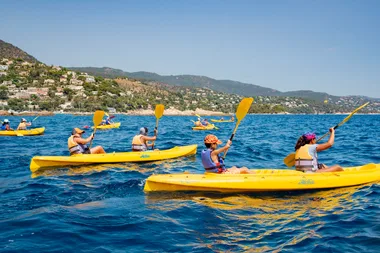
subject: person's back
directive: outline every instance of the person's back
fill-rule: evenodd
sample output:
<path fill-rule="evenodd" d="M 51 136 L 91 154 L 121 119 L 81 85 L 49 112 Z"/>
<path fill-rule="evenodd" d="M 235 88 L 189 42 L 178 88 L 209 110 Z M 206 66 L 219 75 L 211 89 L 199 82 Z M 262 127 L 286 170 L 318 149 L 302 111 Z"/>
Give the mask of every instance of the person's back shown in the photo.
<path fill-rule="evenodd" d="M 20 123 L 19 124 L 17 128 L 17 130 L 27 130 L 27 126 L 31 126 L 31 123 L 27 123 L 26 119 L 22 118 Z"/>
<path fill-rule="evenodd" d="M 157 136 L 157 130 L 155 129 L 154 131 L 155 135 L 151 137 L 147 136 L 148 132 L 148 128 L 144 127 L 143 127 L 141 128 L 140 129 L 139 134 L 135 136 L 134 137 L 132 141 L 132 151 L 139 152 L 148 150 L 148 147 L 153 147 L 154 144 L 148 144 L 148 141 L 155 141 Z"/>
<path fill-rule="evenodd" d="M 316 144 L 316 135 L 313 133 L 307 133 L 302 135 L 298 140 L 295 147 L 295 166 L 296 170 L 306 172 L 323 172 L 344 171 L 339 165 L 336 165 L 329 167 L 324 164 L 318 162 L 318 157 L 317 153 L 321 151 L 326 150 L 333 146 L 335 136 L 335 132 L 334 128 L 330 128 L 330 136 L 329 140 L 325 143 L 321 144 Z"/>
<path fill-rule="evenodd" d="M 1 130 L 5 131 L 9 131 L 14 129 L 11 129 L 9 124 L 10 124 L 9 120 L 8 119 L 4 119 L 4 121 L 1 127 Z"/>

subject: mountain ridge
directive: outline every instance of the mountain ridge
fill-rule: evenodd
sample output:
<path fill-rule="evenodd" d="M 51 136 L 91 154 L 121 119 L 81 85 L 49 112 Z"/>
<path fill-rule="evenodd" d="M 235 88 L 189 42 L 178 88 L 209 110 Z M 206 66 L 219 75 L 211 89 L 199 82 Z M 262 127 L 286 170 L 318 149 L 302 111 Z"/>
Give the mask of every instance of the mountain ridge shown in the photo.
<path fill-rule="evenodd" d="M 341 97 L 364 97 L 373 100 L 380 101 L 380 98 L 375 98 L 359 95 L 331 95 L 325 92 L 318 92 L 310 90 L 281 91 L 274 89 L 261 86 L 227 79 L 221 80 L 214 79 L 206 76 L 196 75 L 160 75 L 156 73 L 144 71 L 132 72 L 127 72 L 120 69 L 114 69 L 110 67 L 66 67 L 73 70 L 85 72 L 100 76 L 112 78 L 121 77 L 127 77 L 135 79 L 150 81 L 154 81 L 179 86 L 183 86 L 205 88 L 213 89 L 217 91 L 245 96 L 279 96 L 284 97 L 288 96 L 306 98 L 321 101 L 329 100 L 336 101 Z"/>

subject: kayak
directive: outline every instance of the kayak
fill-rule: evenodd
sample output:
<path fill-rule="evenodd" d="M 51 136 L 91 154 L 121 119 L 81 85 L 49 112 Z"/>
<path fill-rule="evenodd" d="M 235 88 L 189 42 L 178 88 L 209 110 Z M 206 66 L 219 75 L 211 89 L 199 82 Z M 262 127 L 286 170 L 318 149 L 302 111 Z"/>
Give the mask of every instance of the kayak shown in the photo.
<path fill-rule="evenodd" d="M 18 130 L 4 131 L 0 131 L 0 136 L 27 136 L 40 135 L 44 133 L 45 129 L 44 127 L 40 128 L 36 128 L 28 130 Z"/>
<path fill-rule="evenodd" d="M 120 122 L 116 122 L 118 123 L 114 123 L 109 125 L 100 125 L 95 128 L 99 129 L 106 129 L 119 128 L 121 124 Z M 92 128 L 94 128 L 93 125 Z"/>
<path fill-rule="evenodd" d="M 213 173 L 197 174 L 176 174 L 154 175 L 150 176 L 146 181 L 144 191 L 148 192 L 161 191 L 205 191 L 228 192 L 262 192 L 293 191 L 338 188 L 358 185 L 380 181 L 380 164 L 375 164 L 371 163 L 363 166 L 345 168 L 343 172 L 306 173 L 293 170 L 281 169 L 254 169 L 255 174 L 217 174 Z"/>
<path fill-rule="evenodd" d="M 219 123 L 226 122 L 236 122 L 233 120 L 221 120 L 211 119 L 211 122 L 215 122 Z"/>
<path fill-rule="evenodd" d="M 215 125 L 213 124 L 209 124 L 208 126 L 204 126 L 192 127 L 193 130 L 210 130 L 215 129 Z"/>
<path fill-rule="evenodd" d="M 161 150 L 140 152 L 121 152 L 117 153 L 97 154 L 81 154 L 70 156 L 36 156 L 32 158 L 30 165 L 30 170 L 34 172 L 41 168 L 48 167 L 59 167 L 71 165 L 75 166 L 87 164 L 115 163 L 130 162 L 145 162 L 156 161 L 175 158 L 183 156 L 191 155 L 196 154 L 197 149 L 197 145 L 189 145 L 187 146 L 179 146 L 169 149 L 165 150 Z"/>

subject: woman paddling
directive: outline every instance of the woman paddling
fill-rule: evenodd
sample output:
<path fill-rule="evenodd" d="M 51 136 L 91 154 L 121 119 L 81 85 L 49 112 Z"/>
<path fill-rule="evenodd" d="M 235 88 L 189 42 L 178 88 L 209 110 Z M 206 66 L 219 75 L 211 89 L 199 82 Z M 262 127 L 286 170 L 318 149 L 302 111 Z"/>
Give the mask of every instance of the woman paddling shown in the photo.
<path fill-rule="evenodd" d="M 90 142 L 94 138 L 94 134 L 93 133 L 87 138 L 86 139 L 82 138 L 82 134 L 86 132 L 85 131 L 78 128 L 74 128 L 72 131 L 71 135 L 68 139 L 68 147 L 70 154 L 70 155 L 79 154 L 101 154 L 106 153 L 103 148 L 102 146 L 97 146 L 90 149 L 86 144 Z"/>
<path fill-rule="evenodd" d="M 328 149 L 334 145 L 335 132 L 334 128 L 330 128 L 330 135 L 329 139 L 326 143 L 320 144 L 316 144 L 316 137 L 315 133 L 307 133 L 302 135 L 298 140 L 295 146 L 296 153 L 295 156 L 295 164 L 296 170 L 306 172 L 330 172 L 343 171 L 342 167 L 338 165 L 328 167 L 324 164 L 318 163 L 317 152 L 319 152 Z"/>

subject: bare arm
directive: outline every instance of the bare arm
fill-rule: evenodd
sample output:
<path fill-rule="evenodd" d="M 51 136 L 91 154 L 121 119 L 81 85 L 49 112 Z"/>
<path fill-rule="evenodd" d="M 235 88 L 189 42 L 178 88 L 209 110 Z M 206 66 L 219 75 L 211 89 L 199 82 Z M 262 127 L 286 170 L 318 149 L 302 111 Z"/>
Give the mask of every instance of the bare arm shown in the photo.
<path fill-rule="evenodd" d="M 93 134 L 92 134 L 87 138 L 86 139 L 78 137 L 74 138 L 75 139 L 75 143 L 76 142 L 79 144 L 83 144 L 83 145 L 88 143 L 89 142 L 90 142 L 93 137 Z"/>
<path fill-rule="evenodd" d="M 229 140 L 225 146 L 221 148 L 217 149 L 212 152 L 212 155 L 216 155 L 216 156 L 223 152 L 227 151 L 230 147 L 230 145 L 233 143 Z"/>
<path fill-rule="evenodd" d="M 319 152 L 327 149 L 333 146 L 334 142 L 335 135 L 335 131 L 334 128 L 330 128 L 330 135 L 329 139 L 326 143 L 320 144 L 316 147 L 316 151 Z"/>

